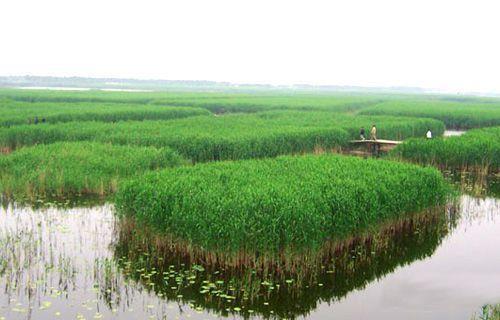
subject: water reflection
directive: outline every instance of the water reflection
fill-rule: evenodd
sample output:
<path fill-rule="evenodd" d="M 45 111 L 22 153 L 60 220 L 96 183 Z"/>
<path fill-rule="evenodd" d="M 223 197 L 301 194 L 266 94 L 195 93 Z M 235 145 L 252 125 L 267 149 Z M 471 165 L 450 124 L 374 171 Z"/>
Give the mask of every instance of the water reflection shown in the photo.
<path fill-rule="evenodd" d="M 17 208 L 46 209 L 78 209 L 98 207 L 106 205 L 109 201 L 104 197 L 96 195 L 81 195 L 77 197 L 71 197 L 67 198 L 61 197 L 54 198 L 50 197 L 32 199 L 15 197 L 0 194 L 0 205 L 4 210 L 8 210 L 14 203 Z"/>
<path fill-rule="evenodd" d="M 480 199 L 462 196 L 459 212 L 444 211 L 387 225 L 373 233 L 342 243 L 329 244 L 319 253 L 299 256 L 308 267 L 273 269 L 259 272 L 247 269 L 218 266 L 186 255 L 170 254 L 173 249 L 152 241 L 153 235 L 146 233 L 132 233 L 115 220 L 112 206 L 108 204 L 90 208 L 57 209 L 53 208 L 32 209 L 8 204 L 0 212 L 0 318 L 13 319 L 149 319 L 181 318 L 204 319 L 225 316 L 288 318 L 303 316 L 314 318 L 329 318 L 333 315 L 342 318 L 363 317 L 360 310 L 370 310 L 371 318 L 380 319 L 392 318 L 381 311 L 388 306 L 380 305 L 380 291 L 389 296 L 395 318 L 406 318 L 409 310 L 433 308 L 433 314 L 446 315 L 450 304 L 458 304 L 455 316 L 466 318 L 483 303 L 500 301 L 500 293 L 494 290 L 499 287 L 500 258 L 494 249 L 499 244 L 500 226 L 500 201 L 492 199 Z M 438 291 L 434 288 L 437 283 L 442 284 Z"/>
<path fill-rule="evenodd" d="M 311 318 L 360 319 L 368 318 L 389 320 L 394 319 L 470 319 L 473 313 L 478 312 L 484 303 L 500 303 L 500 256 L 498 248 L 500 241 L 500 201 L 492 198 L 479 199 L 465 196 L 461 198 L 460 218 L 452 233 L 446 237 L 431 257 L 408 265 L 388 275 L 380 281 L 371 283 L 363 290 L 353 291 L 340 302 L 332 306 L 322 304 L 312 313 Z"/>
<path fill-rule="evenodd" d="M 170 300 L 181 300 L 200 309 L 209 309 L 221 315 L 240 314 L 248 316 L 256 314 L 266 317 L 293 318 L 306 315 L 320 303 L 337 301 L 353 290 L 363 288 L 369 283 L 393 271 L 398 267 L 430 256 L 455 224 L 453 211 L 444 212 L 439 210 L 385 226 L 378 231 L 341 243 L 328 243 L 322 251 L 298 256 L 298 260 L 307 264 L 307 268 L 289 268 L 285 265 L 278 265 L 264 271 L 248 269 L 243 266 L 215 266 L 204 263 L 205 257 L 199 256 L 172 254 L 175 244 L 166 244 L 159 242 L 146 228 L 140 232 L 122 229 L 116 249 L 117 256 L 121 259 L 125 274 L 130 278 L 143 283 L 145 287 Z"/>
<path fill-rule="evenodd" d="M 457 190 L 460 190 L 461 193 L 470 195 L 476 197 L 487 197 L 500 198 L 500 176 L 492 174 L 479 174 L 473 174 L 469 172 L 453 171 L 443 171 L 443 174 L 451 183 L 455 185 Z"/>

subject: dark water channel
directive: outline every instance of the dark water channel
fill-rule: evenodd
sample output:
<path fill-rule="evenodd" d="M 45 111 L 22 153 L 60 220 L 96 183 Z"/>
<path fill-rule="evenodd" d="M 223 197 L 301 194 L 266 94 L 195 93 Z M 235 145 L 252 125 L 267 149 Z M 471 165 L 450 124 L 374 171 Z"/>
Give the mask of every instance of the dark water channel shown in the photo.
<path fill-rule="evenodd" d="M 10 204 L 0 209 L 0 319 L 212 319 L 221 317 L 343 319 L 469 319 L 484 303 L 500 303 L 500 200 L 490 196 L 481 198 L 462 195 L 457 205 L 442 209 L 437 213 L 403 221 L 385 227 L 368 239 L 353 240 L 326 253 L 316 268 L 280 278 L 261 278 L 252 272 L 240 274 L 223 270 L 210 270 L 200 265 L 190 265 L 175 257 L 153 257 L 138 239 L 124 237 L 117 228 L 112 205 L 63 209 L 53 207 L 37 209 Z"/>

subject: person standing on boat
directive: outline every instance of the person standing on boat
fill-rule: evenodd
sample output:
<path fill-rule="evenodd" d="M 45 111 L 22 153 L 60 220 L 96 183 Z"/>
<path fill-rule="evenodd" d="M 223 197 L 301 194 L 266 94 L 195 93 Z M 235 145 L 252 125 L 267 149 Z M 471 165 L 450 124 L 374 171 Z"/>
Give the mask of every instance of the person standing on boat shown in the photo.
<path fill-rule="evenodd" d="M 432 133 L 430 129 L 429 128 L 426 134 L 426 138 L 428 139 L 432 139 Z"/>
<path fill-rule="evenodd" d="M 366 140 L 365 135 L 365 131 L 364 127 L 361 127 L 360 132 L 360 138 L 362 141 Z"/>
<path fill-rule="evenodd" d="M 377 140 L 376 136 L 377 130 L 375 124 L 373 124 L 370 132 L 370 139 L 373 140 Z"/>

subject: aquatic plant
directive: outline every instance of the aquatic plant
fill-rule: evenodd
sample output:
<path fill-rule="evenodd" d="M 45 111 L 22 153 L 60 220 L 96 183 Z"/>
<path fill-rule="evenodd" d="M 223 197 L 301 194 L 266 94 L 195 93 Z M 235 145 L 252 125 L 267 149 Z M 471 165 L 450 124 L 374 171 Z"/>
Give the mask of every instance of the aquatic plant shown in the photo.
<path fill-rule="evenodd" d="M 8 99 L 16 101 L 26 102 L 77 103 L 83 102 L 139 104 L 148 104 L 174 106 L 196 106 L 216 113 L 235 112 L 254 112 L 272 110 L 317 110 L 342 112 L 355 110 L 384 100 L 387 97 L 377 94 L 355 93 L 336 93 L 320 94 L 300 92 L 271 92 L 264 90 L 250 93 L 246 92 L 197 92 L 189 91 L 167 92 L 163 91 L 149 92 L 117 92 L 91 91 L 72 91 L 30 90 L 0 89 L 0 98 Z"/>
<path fill-rule="evenodd" d="M 58 141 L 81 141 L 86 140 L 113 143 L 114 144 L 165 147 L 172 148 L 185 157 L 196 162 L 202 161 L 227 160 L 247 158 L 270 157 L 282 154 L 313 151 L 317 146 L 327 149 L 343 146 L 348 140 L 347 132 L 339 128 L 329 128 L 325 129 L 273 126 L 258 120 L 235 117 L 224 118 L 206 117 L 196 117 L 191 121 L 153 121 L 106 124 L 93 122 L 81 123 L 76 127 L 71 123 L 47 126 L 17 126 L 1 131 L 0 138 L 7 148 L 15 149 L 21 146 L 39 143 L 50 143 Z"/>
<path fill-rule="evenodd" d="M 471 320 L 499 320 L 500 318 L 500 303 L 498 304 L 488 304 L 484 305 L 481 307 L 481 311 L 475 314 L 471 317 Z"/>
<path fill-rule="evenodd" d="M 276 112 L 251 115 L 203 116 L 165 121 L 134 121 L 114 123 L 82 122 L 76 126 L 72 123 L 64 123 L 53 125 L 26 125 L 0 129 L 0 146 L 9 149 L 15 149 L 22 146 L 60 141 L 80 141 L 85 140 L 123 144 L 172 148 L 185 157 L 196 162 L 220 160 L 234 160 L 250 158 L 272 157 L 285 154 L 312 152 L 318 149 L 329 150 L 346 146 L 350 139 L 357 138 L 360 125 L 367 126 L 374 122 L 380 126 L 380 138 L 400 138 L 423 135 L 429 126 L 434 128 L 437 133 L 445 129 L 440 121 L 387 117 L 361 117 L 324 112 Z"/>
<path fill-rule="evenodd" d="M 500 125 L 500 101 L 495 101 L 479 102 L 473 99 L 472 102 L 443 101 L 434 99 L 436 100 L 400 100 L 385 102 L 371 106 L 360 111 L 360 114 L 369 115 L 389 115 L 400 116 L 423 117 L 433 118 L 443 121 L 448 128 L 461 129 L 465 129 L 490 126 L 496 126 Z"/>
<path fill-rule="evenodd" d="M 443 168 L 447 168 L 476 171 L 478 173 L 498 172 L 500 167 L 500 127 L 490 127 L 492 128 L 477 129 L 471 130 L 461 136 L 445 138 L 427 139 L 411 139 L 400 145 L 392 151 L 391 155 L 396 158 L 400 158 L 417 163 L 435 165 Z"/>
<path fill-rule="evenodd" d="M 146 223 L 158 230 L 199 247 L 233 251 L 271 251 L 286 247 L 316 247 L 329 238 L 341 238 L 392 218 L 400 217 L 445 202 L 448 188 L 440 173 L 432 168 L 421 168 L 413 165 L 332 155 L 280 157 L 273 159 L 212 163 L 161 171 L 124 183 L 117 194 L 117 206 L 119 214 L 134 217 L 140 223 Z"/>
<path fill-rule="evenodd" d="M 141 229 L 124 220 L 117 224 L 110 204 L 101 207 L 64 210 L 49 208 L 34 211 L 28 208 L 12 206 L 4 210 L 0 209 L 0 251 L 0 282 L 5 300 L 0 299 L 1 314 L 9 318 L 19 316 L 18 312 L 11 309 L 30 311 L 33 318 L 42 318 L 60 312 L 60 319 L 70 318 L 79 313 L 92 320 L 98 311 L 102 318 L 147 318 L 153 314 L 159 319 L 176 317 L 177 304 L 182 308 L 184 317 L 207 311 L 214 316 L 233 315 L 290 318 L 306 315 L 324 301 L 336 302 L 353 290 L 362 288 L 399 267 L 430 256 L 452 228 L 444 211 L 433 211 L 389 223 L 376 230 L 338 243 L 332 243 L 303 259 L 290 257 L 289 261 L 296 259 L 297 270 L 271 269 L 265 276 L 259 271 L 224 268 L 211 264 L 190 263 L 183 254 L 173 254 L 172 246 L 161 247 L 160 235 L 147 228 Z"/>
<path fill-rule="evenodd" d="M 164 120 L 203 115 L 210 115 L 209 111 L 200 108 L 184 107 L 161 106 L 134 104 L 91 102 L 64 102 L 60 103 L 48 102 L 38 102 L 32 103 L 7 100 L 0 100 L 0 126 L 3 127 L 26 124 L 35 124 L 42 125 L 65 122 L 78 121 L 88 121 L 111 122 L 131 120 Z"/>
<path fill-rule="evenodd" d="M 115 256 L 125 276 L 143 284 L 145 288 L 168 300 L 181 301 L 201 310 L 212 310 L 223 316 L 235 314 L 247 316 L 257 315 L 265 317 L 290 318 L 305 316 L 324 301 L 333 302 L 340 300 L 353 290 L 360 289 L 391 272 L 396 268 L 430 256 L 454 226 L 454 216 L 440 208 L 390 222 L 373 230 L 341 241 L 327 242 L 320 249 L 294 254 L 264 257 L 259 255 L 260 264 L 254 261 L 250 264 L 240 256 L 238 263 L 227 264 L 221 259 L 215 259 L 209 250 L 195 255 L 191 246 L 182 247 L 178 242 L 168 240 L 163 234 L 146 227 L 139 227 L 133 218 L 122 219 L 118 226 L 118 240 L 115 246 Z"/>
<path fill-rule="evenodd" d="M 297 90 L 291 91 L 275 91 L 269 90 L 256 90 L 250 94 L 244 91 L 239 92 L 236 88 L 233 92 L 116 92 L 91 91 L 67 92 L 44 90 L 28 90 L 0 89 L 0 100 L 18 101 L 26 104 L 43 102 L 61 105 L 69 103 L 103 103 L 177 106 L 184 107 L 198 107 L 217 113 L 249 113 L 278 110 L 325 111 L 339 113 L 355 113 L 369 115 L 385 115 L 433 118 L 443 121 L 449 128 L 469 128 L 500 125 L 500 104 L 499 99 L 479 97 L 463 96 L 459 97 L 444 95 L 412 95 L 357 92 L 342 93 L 334 92 L 310 92 Z"/>
<path fill-rule="evenodd" d="M 357 115 L 327 112 L 314 112 L 310 111 L 306 112 L 296 111 L 268 111 L 258 113 L 257 117 L 265 120 L 275 125 L 291 125 L 305 127 L 314 127 L 319 128 L 338 127 L 347 131 L 349 135 L 350 139 L 359 139 L 359 131 L 362 126 L 368 131 L 372 124 L 377 124 L 377 136 L 382 139 L 403 140 L 412 137 L 424 137 L 429 128 L 437 136 L 442 135 L 445 129 L 444 123 L 435 119 L 423 118 L 416 118 L 388 116 L 363 116 Z"/>
<path fill-rule="evenodd" d="M 357 95 L 341 94 L 320 95 L 314 94 L 299 94 L 281 93 L 283 94 L 265 95 L 255 95 L 227 94 L 224 96 L 206 96 L 202 97 L 184 96 L 176 96 L 157 99 L 151 102 L 152 104 L 165 105 L 189 105 L 204 108 L 218 114 L 227 113 L 252 113 L 273 110 L 291 110 L 314 111 L 348 112 L 360 109 L 374 104 L 381 101 L 380 97 L 373 95 L 365 95 L 361 94 Z"/>
<path fill-rule="evenodd" d="M 153 147 L 117 146 L 92 142 L 64 142 L 47 145 L 39 145 L 20 149 L 8 155 L 0 157 L 0 192 L 8 196 L 33 198 L 38 197 L 56 197 L 79 194 L 93 194 L 104 195 L 112 193 L 117 189 L 118 182 L 123 178 L 133 176 L 149 170 L 179 165 L 183 162 L 182 158 L 174 152 L 168 149 L 158 149 Z"/>

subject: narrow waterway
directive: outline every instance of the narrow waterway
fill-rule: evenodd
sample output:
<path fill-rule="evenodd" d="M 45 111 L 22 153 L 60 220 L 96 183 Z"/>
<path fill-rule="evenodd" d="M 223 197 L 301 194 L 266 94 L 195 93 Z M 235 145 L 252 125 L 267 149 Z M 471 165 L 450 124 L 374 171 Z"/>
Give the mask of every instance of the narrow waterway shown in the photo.
<path fill-rule="evenodd" d="M 466 131 L 460 130 L 445 130 L 443 134 L 444 137 L 460 136 L 466 133 Z"/>
<path fill-rule="evenodd" d="M 290 279 L 272 282 L 246 275 L 224 274 L 224 270 L 208 272 L 200 266 L 190 266 L 168 262 L 160 263 L 147 252 L 131 252 L 134 239 L 122 241 L 111 205 L 68 209 L 48 208 L 36 209 L 10 204 L 0 209 L 0 319 L 201 319 L 242 316 L 259 318 L 270 317 L 332 319 L 469 319 L 484 303 L 500 303 L 500 200 L 493 198 L 479 198 L 463 195 L 454 210 L 444 210 L 436 217 L 401 223 L 381 233 L 368 242 L 354 244 L 336 250 L 332 264 L 324 263 L 313 276 L 305 278 L 300 282 Z"/>

